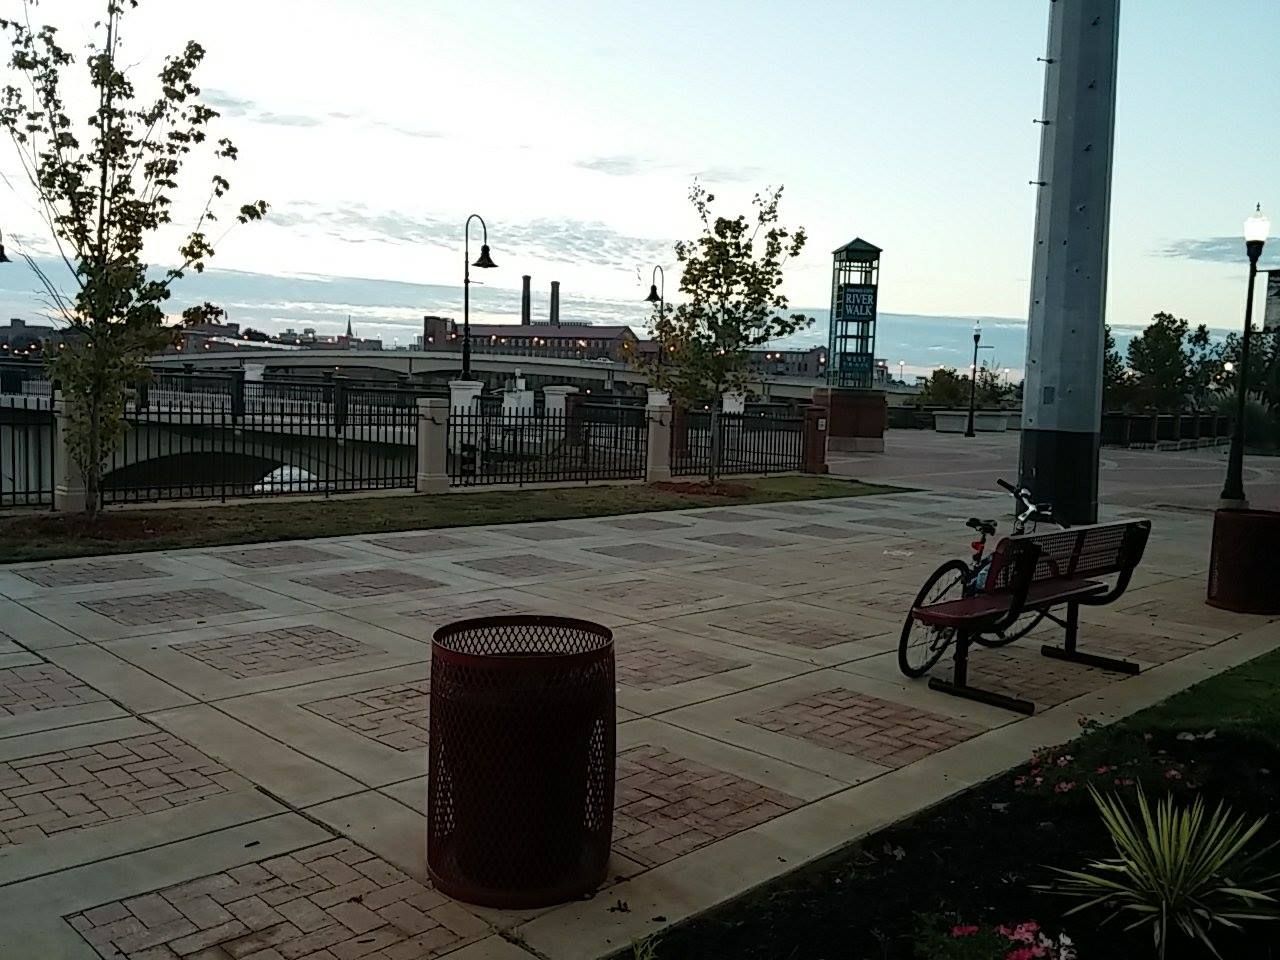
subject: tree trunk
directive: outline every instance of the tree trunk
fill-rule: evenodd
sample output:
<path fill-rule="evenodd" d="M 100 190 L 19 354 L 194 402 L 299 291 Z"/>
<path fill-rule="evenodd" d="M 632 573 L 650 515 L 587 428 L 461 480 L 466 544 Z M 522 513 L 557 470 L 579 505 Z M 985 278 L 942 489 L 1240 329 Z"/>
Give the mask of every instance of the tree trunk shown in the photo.
<path fill-rule="evenodd" d="M 721 422 L 722 398 L 718 396 L 711 406 L 709 423 L 710 429 L 710 438 L 708 468 L 708 483 L 715 484 L 718 480 L 721 466 L 722 452 Z"/>
<path fill-rule="evenodd" d="M 100 502 L 101 452 L 101 442 L 99 394 L 96 390 L 89 406 L 89 419 L 86 432 L 86 462 L 80 465 L 83 471 L 86 495 L 85 504 L 85 514 L 89 520 L 94 520 L 98 511 Z"/>

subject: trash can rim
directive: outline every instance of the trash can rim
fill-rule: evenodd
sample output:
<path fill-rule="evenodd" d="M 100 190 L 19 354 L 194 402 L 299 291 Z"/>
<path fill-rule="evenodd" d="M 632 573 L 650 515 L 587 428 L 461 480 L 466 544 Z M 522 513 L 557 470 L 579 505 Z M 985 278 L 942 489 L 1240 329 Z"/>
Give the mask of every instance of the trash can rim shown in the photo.
<path fill-rule="evenodd" d="M 432 637 L 432 655 L 460 663 L 484 664 L 488 669 L 506 665 L 516 666 L 534 663 L 545 664 L 552 660 L 565 663 L 598 658 L 612 649 L 614 641 L 612 630 L 604 625 L 579 618 L 534 614 L 512 614 L 506 615 L 462 619 L 445 624 L 435 630 Z M 534 654 L 506 653 L 475 653 L 456 649 L 448 643 L 450 636 L 467 631 L 488 628 L 515 627 L 519 626 L 545 626 L 575 629 L 600 638 L 601 643 L 592 649 L 571 653 Z"/>

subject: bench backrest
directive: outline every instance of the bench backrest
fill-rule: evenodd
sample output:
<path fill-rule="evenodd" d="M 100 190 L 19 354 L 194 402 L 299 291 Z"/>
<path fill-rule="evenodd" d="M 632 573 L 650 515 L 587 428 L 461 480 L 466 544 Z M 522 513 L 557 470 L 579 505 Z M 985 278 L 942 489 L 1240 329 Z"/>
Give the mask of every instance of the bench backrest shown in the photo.
<path fill-rule="evenodd" d="M 1066 529 L 1004 538 L 997 545 L 992 557 L 992 566 L 986 582 L 986 592 L 1001 592 L 1009 590 L 1018 582 L 1019 566 L 1034 562 L 1029 582 L 1034 583 L 1058 579 L 1093 578 L 1131 573 L 1141 559 L 1150 534 L 1150 520 L 1133 520 L 1087 525 Z"/>

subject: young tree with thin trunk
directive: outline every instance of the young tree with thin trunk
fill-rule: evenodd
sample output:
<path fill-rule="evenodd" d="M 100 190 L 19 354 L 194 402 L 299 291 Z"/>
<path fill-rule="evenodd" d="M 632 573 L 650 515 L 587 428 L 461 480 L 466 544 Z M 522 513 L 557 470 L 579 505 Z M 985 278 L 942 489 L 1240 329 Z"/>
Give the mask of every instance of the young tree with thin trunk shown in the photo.
<path fill-rule="evenodd" d="M 711 446 L 708 467 L 708 481 L 717 480 L 722 458 L 720 428 L 724 394 L 747 392 L 750 351 L 810 326 L 814 319 L 800 314 L 787 315 L 788 299 L 781 291 L 784 263 L 802 251 L 807 238 L 802 227 L 792 231 L 778 223 L 782 186 L 754 196 L 752 215 L 729 218 L 713 214 L 714 195 L 696 181 L 688 194 L 702 227 L 698 238 L 676 243 L 675 252 L 680 269 L 682 302 L 662 315 L 656 311 L 649 328 L 660 349 L 661 363 L 648 362 L 647 371 L 656 388 L 671 392 L 674 401 L 685 406 L 709 406 Z"/>
<path fill-rule="evenodd" d="M 144 245 L 156 232 L 172 225 L 180 177 L 188 161 L 203 154 L 220 167 L 235 160 L 238 152 L 229 139 L 208 140 L 208 126 L 219 114 L 202 102 L 194 77 L 206 53 L 194 40 L 163 63 L 154 95 L 141 95 L 121 58 L 122 25 L 139 0 L 104 0 L 104 17 L 93 26 L 100 39 L 89 43 L 84 61 L 94 109 L 82 123 L 64 97 L 63 81 L 76 61 L 61 45 L 55 27 L 31 25 L 35 0 L 23 0 L 21 19 L 0 20 L 12 48 L 9 64 L 12 82 L 0 89 L 0 126 L 9 133 L 70 281 L 68 289 L 27 253 L 21 254 L 42 283 L 47 306 L 68 325 L 62 348 L 48 358 L 49 374 L 60 383 L 68 406 L 67 430 L 73 459 L 84 475 L 89 515 L 96 513 L 103 466 L 122 434 L 127 389 L 147 379 L 146 358 L 172 340 L 173 331 L 165 327 L 163 306 L 173 284 L 189 270 L 202 272 L 215 251 L 210 233 L 231 185 L 220 171 L 213 174 L 195 223 L 179 243 L 172 266 L 149 271 Z M 260 220 L 268 210 L 265 201 L 240 206 L 234 215 L 238 223 Z"/>

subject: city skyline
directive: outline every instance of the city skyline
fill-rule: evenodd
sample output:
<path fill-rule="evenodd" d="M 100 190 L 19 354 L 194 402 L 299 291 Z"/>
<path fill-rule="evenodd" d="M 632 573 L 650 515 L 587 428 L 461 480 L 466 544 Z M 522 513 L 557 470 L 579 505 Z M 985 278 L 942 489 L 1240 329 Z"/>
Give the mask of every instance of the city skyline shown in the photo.
<path fill-rule="evenodd" d="M 290 284 L 323 276 L 335 288 L 351 278 L 453 292 L 461 276 L 461 223 L 473 208 L 487 218 L 498 266 L 476 290 L 476 316 L 507 300 L 530 272 L 540 292 L 552 278 L 586 317 L 643 326 L 644 313 L 623 319 L 656 262 L 668 268 L 668 300 L 678 302 L 673 240 L 694 233 L 685 193 L 695 175 L 722 196 L 724 213 L 745 210 L 751 193 L 768 183 L 784 183 L 783 221 L 806 226 L 809 247 L 788 269 L 786 288 L 796 309 L 825 310 L 829 293 L 830 250 L 859 234 L 884 247 L 880 308 L 884 314 L 1021 321 L 1026 317 L 1047 5 L 918 3 L 911 11 L 866 6 L 854 31 L 828 30 L 840 7 L 823 1 L 788 6 L 785 19 L 767 2 L 601 6 L 570 0 L 528 7 L 498 0 L 481 9 L 420 9 L 401 0 L 357 4 L 338 0 L 301 47 L 278 45 L 309 8 L 290 1 L 263 8 L 239 0 L 205 23 L 157 16 L 144 6 L 124 39 L 139 77 L 190 36 L 209 49 L 200 77 L 206 99 L 222 113 L 217 129 L 237 140 L 242 159 L 231 172 L 236 201 L 264 198 L 273 204 L 266 225 L 235 231 L 219 242 L 214 266 L 255 279 L 256 303 L 291 303 Z M 1263 0 L 1245 0 L 1218 18 L 1213 36 L 1205 36 L 1196 3 L 1130 4 L 1123 10 L 1108 321 L 1116 328 L 1140 326 L 1161 308 L 1220 330 L 1237 327 L 1241 307 L 1239 222 L 1255 202 L 1280 208 L 1262 171 L 1280 136 L 1252 118 L 1276 114 L 1280 88 L 1261 77 L 1246 105 L 1235 95 L 1235 80 L 1222 66 L 1268 53 Z M 28 191 L 8 151 L 0 167 L 13 187 L 2 227 L 9 242 L 40 254 L 52 250 L 33 215 Z M 79 52 L 97 5 L 89 0 L 38 8 L 64 27 L 63 42 Z M 360 319 L 341 296 L 305 301 L 317 324 L 343 321 L 394 323 L 398 315 Z M 405 318 L 448 310 L 446 295 L 403 306 Z M 204 298 L 189 279 L 178 286 L 171 313 Z M 7 312 L 22 317 L 39 311 L 20 285 Z M 148 251 L 164 264 L 174 236 Z M 777 52 L 775 67 L 742 51 Z M 980 28 L 966 45 L 952 39 L 968 27 Z"/>

